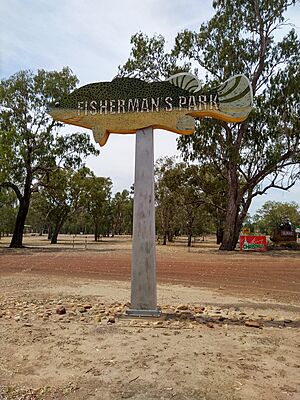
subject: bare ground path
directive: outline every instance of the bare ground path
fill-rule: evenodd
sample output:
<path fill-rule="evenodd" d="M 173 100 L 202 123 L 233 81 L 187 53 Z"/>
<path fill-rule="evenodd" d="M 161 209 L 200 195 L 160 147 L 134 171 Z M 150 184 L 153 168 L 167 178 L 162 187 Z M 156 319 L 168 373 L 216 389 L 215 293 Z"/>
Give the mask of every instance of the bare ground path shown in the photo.
<path fill-rule="evenodd" d="M 300 302 L 300 252 L 278 251 L 263 253 L 218 252 L 215 245 L 210 242 L 193 247 L 189 253 L 187 248 L 180 245 L 164 246 L 157 246 L 157 282 L 190 285 L 225 290 L 231 293 L 247 295 L 261 298 L 276 299 Z M 43 247 L 33 246 L 27 249 L 13 250 L 0 248 L 0 274 L 25 271 L 42 274 L 59 274 L 111 280 L 130 280 L 131 241 L 126 238 L 122 240 L 110 239 L 97 243 L 97 245 L 89 244 L 88 249 L 84 250 L 84 243 L 77 244 L 73 250 L 71 242 L 60 246 L 52 247 L 46 242 L 47 246 Z"/>
<path fill-rule="evenodd" d="M 130 297 L 130 255 L 131 243 L 129 239 L 108 240 L 96 244 L 88 243 L 87 250 L 81 237 L 73 244 L 66 236 L 63 243 L 53 248 L 38 238 L 27 238 L 30 249 L 10 250 L 0 243 L 0 400 L 80 400 L 84 399 L 107 400 L 127 399 L 140 400 L 165 399 L 248 400 L 256 399 L 265 400 L 300 399 L 300 300 L 300 255 L 294 252 L 276 252 L 265 254 L 218 253 L 211 242 L 199 243 L 189 251 L 181 244 L 165 247 L 159 245 L 157 251 L 158 269 L 158 302 L 164 314 L 160 320 L 122 318 Z M 60 315 L 55 311 L 62 306 L 66 312 Z"/>

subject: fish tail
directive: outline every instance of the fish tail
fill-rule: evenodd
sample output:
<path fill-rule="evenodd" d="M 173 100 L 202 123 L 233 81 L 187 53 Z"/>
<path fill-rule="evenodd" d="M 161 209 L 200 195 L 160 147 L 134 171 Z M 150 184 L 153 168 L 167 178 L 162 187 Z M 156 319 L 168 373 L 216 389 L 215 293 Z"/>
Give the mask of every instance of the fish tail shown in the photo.
<path fill-rule="evenodd" d="M 235 118 L 240 121 L 245 120 L 249 114 L 253 106 L 253 98 L 252 87 L 250 82 L 248 78 L 243 74 L 239 74 L 234 76 L 226 81 L 218 87 L 219 110 L 223 113 L 227 114 L 233 118 Z"/>

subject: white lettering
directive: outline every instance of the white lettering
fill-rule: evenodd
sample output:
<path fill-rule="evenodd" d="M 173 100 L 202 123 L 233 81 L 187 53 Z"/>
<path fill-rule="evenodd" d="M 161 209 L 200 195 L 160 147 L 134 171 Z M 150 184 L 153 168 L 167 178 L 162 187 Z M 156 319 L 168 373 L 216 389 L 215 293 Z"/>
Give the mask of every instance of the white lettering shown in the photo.
<path fill-rule="evenodd" d="M 116 113 L 115 109 L 116 105 L 115 104 L 115 100 L 110 100 L 110 106 L 109 110 L 110 114 L 114 114 Z"/>
<path fill-rule="evenodd" d="M 90 110 L 91 108 L 90 113 L 92 115 L 96 115 L 97 111 L 96 105 L 97 107 L 97 103 L 96 101 L 92 101 L 90 104 Z"/>
<path fill-rule="evenodd" d="M 211 93 L 210 98 L 210 109 L 218 109 L 217 99 L 217 95 L 215 93 L 214 97 Z"/>
<path fill-rule="evenodd" d="M 160 111 L 159 110 L 160 100 L 159 96 L 156 100 L 153 98 L 151 98 L 151 110 L 153 113 L 154 109 L 154 107 L 156 112 Z"/>
<path fill-rule="evenodd" d="M 148 98 L 147 100 L 147 98 L 143 98 L 142 101 L 141 105 L 141 109 L 140 111 L 142 112 L 147 111 L 145 112 L 149 112 Z"/>
<path fill-rule="evenodd" d="M 172 112 L 172 103 L 173 99 L 170 97 L 166 97 L 165 100 L 166 105 L 165 110 L 166 111 L 170 112 L 171 110 Z"/>
<path fill-rule="evenodd" d="M 78 106 L 77 115 L 80 115 L 81 112 L 84 108 L 84 102 L 82 101 L 80 102 L 78 102 Z"/>
<path fill-rule="evenodd" d="M 124 114 L 127 112 L 159 112 L 161 108 L 168 112 L 173 111 L 173 103 L 174 99 L 169 96 L 164 98 L 156 97 L 158 98 L 141 98 L 143 99 L 136 98 L 125 100 L 127 99 L 122 99 L 100 100 L 99 103 L 95 100 L 90 102 L 86 101 L 78 101 L 77 106 L 77 115 L 80 115 L 83 110 L 85 115 L 107 114 Z M 178 106 L 179 110 L 186 109 L 190 111 L 197 110 L 218 109 L 218 95 L 214 93 L 208 95 L 192 96 L 178 96 Z"/>
<path fill-rule="evenodd" d="M 107 108 L 107 102 L 108 104 L 107 100 L 104 101 L 100 100 L 99 107 L 99 113 L 101 114 L 105 113 L 103 114 L 107 114 L 108 113 Z"/>
<path fill-rule="evenodd" d="M 119 100 L 118 99 L 117 106 L 118 114 L 122 113 L 120 112 L 125 113 L 125 100 L 123 99 Z"/>
<path fill-rule="evenodd" d="M 139 112 L 139 99 L 128 99 L 128 112 L 132 111 L 133 112 Z"/>
<path fill-rule="evenodd" d="M 199 97 L 199 110 L 203 110 L 202 109 L 206 110 L 207 106 L 207 100 L 206 95 L 202 95 L 200 96 Z"/>
<path fill-rule="evenodd" d="M 179 107 L 180 111 L 185 105 L 186 107 L 186 97 L 184 96 L 179 96 Z"/>
<path fill-rule="evenodd" d="M 195 96 L 189 96 L 189 105 L 188 110 L 197 110 L 196 99 L 195 101 Z"/>

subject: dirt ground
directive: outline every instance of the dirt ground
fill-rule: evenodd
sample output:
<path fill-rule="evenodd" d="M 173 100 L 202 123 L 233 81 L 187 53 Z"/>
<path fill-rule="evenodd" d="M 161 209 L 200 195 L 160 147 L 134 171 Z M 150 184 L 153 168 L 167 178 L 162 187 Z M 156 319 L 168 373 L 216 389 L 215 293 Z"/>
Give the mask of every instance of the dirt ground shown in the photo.
<path fill-rule="evenodd" d="M 45 238 L 28 236 L 25 240 L 26 249 L 13 250 L 7 248 L 8 237 L 0 240 L 0 400 L 34 400 L 131 399 L 136 400 L 166 399 L 247 400 L 300 399 L 300 253 L 293 251 L 274 251 L 262 254 L 252 253 L 219 253 L 212 240 L 198 241 L 189 251 L 182 240 L 168 246 L 157 246 L 158 303 L 162 310 L 161 318 L 129 318 L 123 314 L 130 304 L 130 268 L 131 238 L 112 238 L 93 243 L 92 238 L 60 236 L 58 245 L 50 246 Z"/>

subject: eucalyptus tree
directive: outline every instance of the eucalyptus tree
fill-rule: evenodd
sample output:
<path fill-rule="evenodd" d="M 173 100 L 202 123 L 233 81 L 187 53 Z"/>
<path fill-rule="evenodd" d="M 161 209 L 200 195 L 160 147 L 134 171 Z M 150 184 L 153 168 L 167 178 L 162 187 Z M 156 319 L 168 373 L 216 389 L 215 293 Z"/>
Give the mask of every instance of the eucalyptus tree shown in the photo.
<path fill-rule="evenodd" d="M 38 190 L 39 181 L 47 179 L 48 175 L 59 167 L 66 167 L 79 168 L 82 164 L 82 159 L 91 154 L 98 154 L 87 135 L 80 133 L 64 135 L 59 135 L 59 128 L 62 124 L 53 120 L 47 113 L 47 105 L 51 102 L 74 89 L 78 81 L 76 77 L 69 68 L 63 68 L 62 71 L 49 71 L 39 70 L 35 73 L 28 70 L 19 72 L 6 79 L 1 80 L 0 87 L 0 187 L 11 188 L 16 194 L 19 206 L 10 247 L 22 247 L 24 225 L 29 208 L 32 193 Z"/>
<path fill-rule="evenodd" d="M 111 196 L 112 182 L 110 178 L 98 177 L 92 173 L 85 178 L 84 186 L 84 190 L 81 195 L 81 199 L 80 202 L 86 211 L 86 213 L 92 221 L 93 223 L 95 241 L 98 240 L 100 235 L 109 235 L 111 227 Z"/>
<path fill-rule="evenodd" d="M 288 202 L 267 201 L 263 205 L 259 210 L 257 210 L 253 218 L 253 220 L 256 226 L 261 232 L 265 232 L 270 234 L 272 229 L 276 227 L 286 218 L 288 218 L 294 226 L 300 226 L 300 205 L 295 202 Z"/>
<path fill-rule="evenodd" d="M 158 160 L 155 169 L 155 187 L 156 209 L 158 224 L 158 228 L 162 233 L 164 246 L 168 238 L 169 240 L 174 234 L 177 231 L 188 236 L 188 246 L 191 246 L 192 236 L 203 234 L 214 231 L 215 226 L 214 221 L 214 217 L 210 212 L 210 208 L 213 204 L 211 199 L 204 195 L 203 187 L 203 179 L 204 173 L 198 165 L 189 165 L 184 162 L 176 162 L 174 158 L 170 158 L 166 157 Z"/>
<path fill-rule="evenodd" d="M 49 228 L 48 222 L 49 204 L 47 199 L 43 190 L 38 191 L 33 193 L 31 199 L 28 213 L 26 219 L 26 225 L 30 225 L 33 232 L 38 233 L 41 235 Z"/>
<path fill-rule="evenodd" d="M 46 209 L 47 209 L 46 220 L 50 234 L 51 244 L 56 244 L 58 239 L 58 235 L 67 219 L 73 215 L 78 214 L 84 209 L 83 200 L 86 196 L 86 186 L 87 182 L 93 174 L 86 166 L 74 171 L 73 168 L 59 168 L 51 173 L 45 185 L 41 182 L 42 187 L 41 192 L 47 204 Z"/>
<path fill-rule="evenodd" d="M 194 135 L 179 138 L 178 145 L 186 159 L 214 166 L 214 174 L 220 175 L 227 183 L 227 197 L 224 224 L 224 233 L 220 249 L 227 250 L 235 249 L 242 224 L 254 197 L 266 193 L 269 188 L 290 189 L 299 177 L 299 156 L 300 152 L 299 113 L 300 96 L 299 91 L 300 80 L 299 41 L 295 30 L 290 28 L 284 16 L 288 8 L 296 4 L 297 0 L 251 0 L 247 1 L 237 0 L 232 2 L 224 0 L 214 0 L 215 15 L 209 21 L 201 24 L 197 32 L 185 30 L 176 35 L 174 47 L 170 53 L 166 52 L 164 38 L 158 35 L 151 38 L 141 33 L 134 35 L 131 42 L 133 46 L 130 57 L 119 73 L 123 75 L 136 73 L 140 77 L 150 78 L 152 70 L 155 79 L 168 77 L 172 72 L 185 71 L 200 68 L 206 71 L 204 90 L 213 88 L 234 74 L 244 73 L 249 77 L 254 97 L 254 109 L 247 120 L 241 123 L 228 123 L 209 118 L 200 120 Z M 276 39 L 276 34 L 283 27 L 290 29 L 281 40 Z M 163 57 L 164 63 L 157 67 Z"/>
<path fill-rule="evenodd" d="M 119 235 L 124 234 L 132 234 L 133 208 L 133 199 L 129 191 L 125 189 L 121 192 L 117 192 L 114 196 L 111 201 L 111 223 L 112 235 L 117 234 Z"/>
<path fill-rule="evenodd" d="M 169 178 L 170 173 L 176 164 L 175 158 L 165 157 L 157 160 L 155 166 L 155 186 L 156 220 L 156 229 L 159 235 L 162 235 L 163 239 L 163 245 L 166 245 L 167 241 L 172 241 L 175 233 L 179 231 L 180 224 L 178 218 L 180 214 L 180 210 L 178 206 L 178 198 L 174 195 L 172 183 Z"/>
<path fill-rule="evenodd" d="M 13 230 L 15 220 L 16 216 L 16 206 L 17 200 L 14 192 L 8 189 L 3 189 L 0 193 L 0 239 L 2 235 L 9 235 Z"/>

